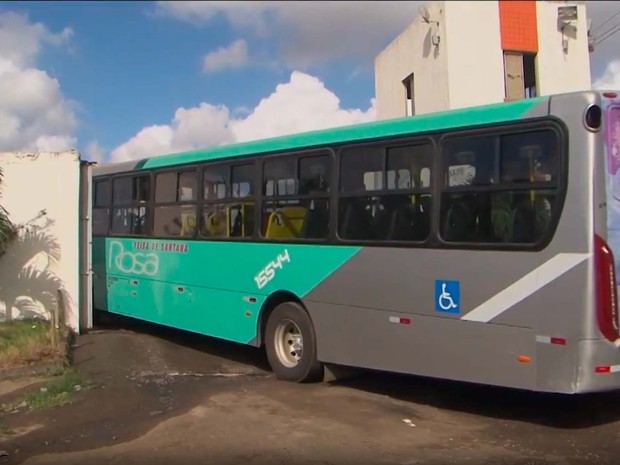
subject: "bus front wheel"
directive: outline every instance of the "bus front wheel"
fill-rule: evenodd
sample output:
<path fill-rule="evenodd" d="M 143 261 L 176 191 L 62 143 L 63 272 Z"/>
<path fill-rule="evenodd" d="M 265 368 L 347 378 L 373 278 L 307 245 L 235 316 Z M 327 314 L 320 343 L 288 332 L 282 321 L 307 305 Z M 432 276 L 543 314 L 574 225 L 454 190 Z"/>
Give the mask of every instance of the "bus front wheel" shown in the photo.
<path fill-rule="evenodd" d="M 323 374 L 323 365 L 317 360 L 316 339 L 312 321 L 303 307 L 296 303 L 286 302 L 277 306 L 268 318 L 266 329 L 266 351 L 269 363 L 276 377 L 281 380 L 296 382 L 309 382 L 319 380 Z"/>

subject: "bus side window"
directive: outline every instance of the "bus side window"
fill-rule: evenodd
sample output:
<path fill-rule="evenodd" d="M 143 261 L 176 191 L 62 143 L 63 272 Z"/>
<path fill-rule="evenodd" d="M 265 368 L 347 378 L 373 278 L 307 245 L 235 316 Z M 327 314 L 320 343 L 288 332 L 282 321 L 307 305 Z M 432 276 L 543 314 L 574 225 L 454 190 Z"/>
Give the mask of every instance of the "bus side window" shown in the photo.
<path fill-rule="evenodd" d="M 155 180 L 155 200 L 156 204 L 154 212 L 153 227 L 155 236 L 170 237 L 193 237 L 197 228 L 197 218 L 195 201 L 197 197 L 197 171 L 193 169 L 176 172 L 166 172 L 157 174 Z"/>
<path fill-rule="evenodd" d="M 109 228 L 111 197 L 111 182 L 108 180 L 94 181 L 94 189 L 92 215 L 92 233 L 95 235 L 103 235 L 108 234 Z"/>
<path fill-rule="evenodd" d="M 535 131 L 500 134 L 489 136 L 463 136 L 451 140 L 443 146 L 443 155 L 447 170 L 442 196 L 442 220 L 441 233 L 444 240 L 448 242 L 535 244 L 544 239 L 549 229 L 558 186 L 557 181 L 559 169 L 559 146 L 554 131 L 544 129 Z M 464 164 L 471 166 L 469 175 L 465 174 Z"/>
<path fill-rule="evenodd" d="M 327 155 L 320 154 L 297 157 L 284 157 L 276 158 L 265 161 L 263 175 L 263 188 L 264 198 L 261 213 L 261 234 L 268 239 L 323 239 L 327 237 L 329 230 L 329 205 L 328 196 L 331 171 L 331 158 Z"/>
<path fill-rule="evenodd" d="M 113 179 L 113 186 L 112 233 L 118 234 L 135 235 L 148 235 L 148 221 L 150 212 L 150 208 L 144 205 L 144 204 L 150 201 L 151 191 L 150 175 L 137 175 L 135 176 L 124 176 Z"/>

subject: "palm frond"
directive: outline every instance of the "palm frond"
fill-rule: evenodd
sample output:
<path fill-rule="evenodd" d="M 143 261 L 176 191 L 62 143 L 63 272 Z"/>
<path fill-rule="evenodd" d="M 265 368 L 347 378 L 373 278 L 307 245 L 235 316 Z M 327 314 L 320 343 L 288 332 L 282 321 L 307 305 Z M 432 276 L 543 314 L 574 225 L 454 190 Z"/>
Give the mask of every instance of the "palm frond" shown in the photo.
<path fill-rule="evenodd" d="M 16 236 L 16 228 L 14 224 L 10 221 L 8 213 L 5 208 L 0 206 L 0 255 L 4 254 L 8 246 Z M 0 168 L 0 198 L 2 194 L 2 187 L 4 178 L 4 174 L 2 168 Z"/>

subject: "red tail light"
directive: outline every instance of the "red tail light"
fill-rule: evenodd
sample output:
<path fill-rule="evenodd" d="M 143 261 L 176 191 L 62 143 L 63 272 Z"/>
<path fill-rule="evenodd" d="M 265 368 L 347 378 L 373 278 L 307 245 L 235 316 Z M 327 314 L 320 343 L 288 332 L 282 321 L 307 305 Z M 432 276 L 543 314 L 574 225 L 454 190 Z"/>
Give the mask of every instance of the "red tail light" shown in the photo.
<path fill-rule="evenodd" d="M 619 339 L 617 297 L 617 289 L 614 257 L 612 251 L 604 240 L 599 236 L 595 234 L 595 269 L 596 291 L 596 303 L 597 319 L 599 328 L 606 339 L 613 342 Z"/>

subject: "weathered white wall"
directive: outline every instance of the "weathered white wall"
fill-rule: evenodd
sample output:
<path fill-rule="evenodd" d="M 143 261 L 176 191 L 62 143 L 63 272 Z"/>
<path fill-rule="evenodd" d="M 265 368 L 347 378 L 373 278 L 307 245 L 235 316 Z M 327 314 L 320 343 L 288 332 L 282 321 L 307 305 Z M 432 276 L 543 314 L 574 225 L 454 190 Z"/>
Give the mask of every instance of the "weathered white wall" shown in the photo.
<path fill-rule="evenodd" d="M 502 102 L 505 95 L 503 53 L 501 49 L 499 6 L 497 1 L 472 2 L 464 1 L 447 1 L 444 6 L 445 10 L 446 35 L 444 45 L 448 60 L 447 69 L 450 95 L 449 108 L 453 109 Z"/>
<path fill-rule="evenodd" d="M 0 167 L 3 171 L 3 182 L 0 203 L 8 212 L 12 222 L 20 227 L 19 237 L 0 258 L 0 319 L 25 317 L 35 314 L 47 317 L 56 298 L 58 288 L 62 289 L 65 308 L 65 322 L 74 329 L 78 329 L 79 281 L 79 232 L 80 158 L 78 152 L 52 153 L 11 153 L 0 153 Z"/>
<path fill-rule="evenodd" d="M 433 21 L 438 21 L 440 25 L 424 23 L 419 17 L 375 58 L 375 89 L 378 120 L 406 116 L 406 95 L 402 81 L 414 72 L 414 94 L 416 114 L 427 113 L 447 109 L 449 100 L 448 87 L 447 60 L 444 43 L 445 31 L 445 24 L 443 12 L 444 2 L 432 2 L 427 5 Z M 437 48 L 431 41 L 433 33 L 440 36 L 440 44 Z"/>
<path fill-rule="evenodd" d="M 416 114 L 503 102 L 505 97 L 504 68 L 498 1 L 433 1 L 426 4 L 433 21 L 439 21 L 439 25 L 424 23 L 419 17 L 375 58 L 375 84 L 377 119 L 383 119 L 405 116 L 405 90 L 401 81 L 413 72 L 415 76 L 415 92 Z M 587 32 L 586 8 L 583 1 L 537 1 L 538 54 L 536 61 L 538 95 L 545 95 L 589 89 L 591 85 Z M 578 20 L 575 28 L 567 28 L 564 34 L 569 43 L 566 54 L 562 49 L 562 32 L 558 29 L 557 7 L 578 4 Z M 433 31 L 440 34 L 440 45 L 436 47 L 429 44 Z"/>
<path fill-rule="evenodd" d="M 560 2 L 554 1 L 536 1 L 539 52 L 537 58 L 539 94 L 546 95 L 591 89 L 590 60 L 588 48 L 587 30 L 586 7 L 583 1 Z M 578 11 L 578 19 L 575 23 L 575 27 L 567 27 L 563 35 L 557 23 L 558 6 L 577 5 Z M 568 41 L 568 48 L 565 54 L 562 48 L 562 36 Z"/>

